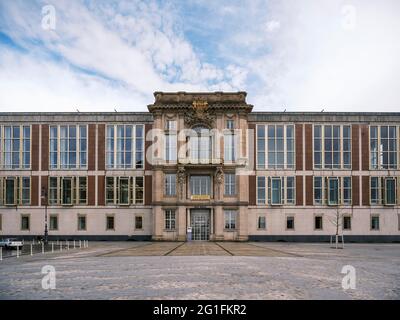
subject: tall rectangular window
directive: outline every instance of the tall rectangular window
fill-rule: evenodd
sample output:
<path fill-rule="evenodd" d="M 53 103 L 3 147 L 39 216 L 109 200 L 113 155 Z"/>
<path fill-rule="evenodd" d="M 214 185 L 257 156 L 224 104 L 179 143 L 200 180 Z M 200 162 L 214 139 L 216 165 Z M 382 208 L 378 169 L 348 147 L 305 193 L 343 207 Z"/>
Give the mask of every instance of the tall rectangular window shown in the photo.
<path fill-rule="evenodd" d="M 62 125 L 60 126 L 50 126 L 50 147 L 49 151 L 50 161 L 50 169 L 83 169 L 87 168 L 87 125 Z"/>
<path fill-rule="evenodd" d="M 107 215 L 106 218 L 106 230 L 114 230 L 115 226 L 115 219 L 113 215 Z"/>
<path fill-rule="evenodd" d="M 58 230 L 58 216 L 56 215 L 50 215 L 49 225 L 49 229 L 53 231 Z"/>
<path fill-rule="evenodd" d="M 48 188 L 48 205 L 87 205 L 87 177 L 49 177 Z"/>
<path fill-rule="evenodd" d="M 371 177 L 370 180 L 370 202 L 371 204 L 375 204 L 377 205 L 381 203 L 380 196 L 380 178 L 378 177 Z"/>
<path fill-rule="evenodd" d="M 135 177 L 134 179 L 135 187 L 134 194 L 135 192 L 134 203 L 137 204 L 143 204 L 144 202 L 144 178 L 142 177 Z"/>
<path fill-rule="evenodd" d="M 259 176 L 258 178 L 257 176 L 257 204 L 266 204 L 266 177 Z"/>
<path fill-rule="evenodd" d="M 343 216 L 342 226 L 343 230 L 351 230 L 351 216 Z"/>
<path fill-rule="evenodd" d="M 227 130 L 230 132 L 225 133 L 224 136 L 224 160 L 228 162 L 232 162 L 236 160 L 236 148 L 237 136 L 233 131 Z"/>
<path fill-rule="evenodd" d="M 3 136 L 0 132 L 0 142 L 2 154 L 1 154 L 3 166 L 4 169 L 29 169 L 31 160 L 31 126 L 4 126 L 4 131 Z"/>
<path fill-rule="evenodd" d="M 225 229 L 232 230 L 236 229 L 236 221 L 237 211 L 233 210 L 226 210 L 224 211 L 225 221 Z"/>
<path fill-rule="evenodd" d="M 72 178 L 67 177 L 69 178 L 63 178 L 61 181 L 62 191 L 61 189 L 62 195 L 62 204 L 65 205 L 72 205 L 73 203 L 73 185 Z"/>
<path fill-rule="evenodd" d="M 86 216 L 84 215 L 78 215 L 78 231 L 86 231 L 87 227 L 86 222 Z"/>
<path fill-rule="evenodd" d="M 175 211 L 173 210 L 165 210 L 165 229 L 168 230 L 175 230 L 176 226 L 176 222 Z"/>
<path fill-rule="evenodd" d="M 176 175 L 175 173 L 173 174 L 165 174 L 165 191 L 164 191 L 166 196 L 175 196 L 176 194 Z"/>
<path fill-rule="evenodd" d="M 398 163 L 397 154 L 398 150 L 397 149 L 398 135 L 396 126 L 370 126 L 370 165 L 371 169 L 397 169 Z"/>
<path fill-rule="evenodd" d="M 271 201 L 270 201 L 272 205 L 278 205 L 282 204 L 282 182 L 281 178 L 271 178 Z"/>
<path fill-rule="evenodd" d="M 313 137 L 314 169 L 351 169 L 351 125 L 314 125 L 313 132 Z"/>
<path fill-rule="evenodd" d="M 6 178 L 5 183 L 5 204 L 8 205 L 13 205 L 17 203 L 16 198 L 16 178 L 12 177 L 13 178 Z"/>
<path fill-rule="evenodd" d="M 257 125 L 257 168 L 262 169 L 266 168 L 271 169 L 294 169 L 294 157 L 295 153 L 294 148 L 294 125 Z"/>
<path fill-rule="evenodd" d="M 31 200 L 30 199 L 31 186 L 30 183 L 30 177 L 4 177 L 0 179 L 1 180 L 0 184 L 3 188 L 0 191 L 2 193 L 2 197 L 4 205 L 12 205 L 10 206 L 19 205 L 29 205 Z"/>
<path fill-rule="evenodd" d="M 286 217 L 286 230 L 294 230 L 295 227 L 294 222 L 294 218 L 293 216 L 290 216 Z"/>
<path fill-rule="evenodd" d="M 375 230 L 376 231 L 380 229 L 379 220 L 379 215 L 372 215 L 371 218 L 371 230 Z"/>
<path fill-rule="evenodd" d="M 328 204 L 331 205 L 338 205 L 339 203 L 339 179 L 337 178 L 328 178 Z"/>
<path fill-rule="evenodd" d="M 234 124 L 234 120 L 230 119 L 229 119 L 227 120 L 226 121 L 226 128 L 232 130 L 233 130 L 235 126 Z"/>
<path fill-rule="evenodd" d="M 135 219 L 135 229 L 141 230 L 142 228 L 143 230 L 143 217 L 141 216 L 136 216 Z"/>
<path fill-rule="evenodd" d="M 144 134 L 143 125 L 107 125 L 106 150 L 106 165 L 107 169 L 142 169 L 144 160 Z"/>
<path fill-rule="evenodd" d="M 323 182 L 322 177 L 314 177 L 314 204 L 319 205 L 323 204 Z"/>
<path fill-rule="evenodd" d="M 295 204 L 295 178 L 293 177 L 286 177 L 286 203 L 289 204 Z"/>
<path fill-rule="evenodd" d="M 226 172 L 224 181 L 225 187 L 225 195 L 229 196 L 233 196 L 236 195 L 236 175 L 233 173 L 227 173 Z"/>
<path fill-rule="evenodd" d="M 106 184 L 105 188 L 106 192 L 106 204 L 111 205 L 124 205 L 139 204 L 143 204 L 144 200 L 144 178 L 140 176 L 136 177 L 106 177 Z"/>
<path fill-rule="evenodd" d="M 208 175 L 192 175 L 191 177 L 190 175 L 190 180 L 191 194 L 194 195 L 211 195 L 211 177 Z"/>
<path fill-rule="evenodd" d="M 392 178 L 385 178 L 385 204 L 390 205 L 395 205 L 396 203 L 396 179 Z"/>
<path fill-rule="evenodd" d="M 122 177 L 120 178 L 119 179 L 119 204 L 122 205 L 128 205 L 130 201 L 129 196 L 129 178 L 127 177 Z"/>
<path fill-rule="evenodd" d="M 257 224 L 257 228 L 260 229 L 266 229 L 266 220 L 265 216 L 259 216 L 258 219 Z"/>
<path fill-rule="evenodd" d="M 176 133 L 175 133 L 170 132 L 165 135 L 165 160 L 168 161 L 176 161 L 177 159 L 177 137 Z"/>
<path fill-rule="evenodd" d="M 30 216 L 28 215 L 22 215 L 21 218 L 21 230 L 24 231 L 29 231 L 30 229 Z"/>
<path fill-rule="evenodd" d="M 322 216 L 315 216 L 314 219 L 314 229 L 317 230 L 322 230 L 323 228 L 323 221 Z"/>
<path fill-rule="evenodd" d="M 352 189 L 351 182 L 352 184 L 351 177 L 343 177 L 343 204 L 350 205 L 351 205 L 352 201 Z"/>

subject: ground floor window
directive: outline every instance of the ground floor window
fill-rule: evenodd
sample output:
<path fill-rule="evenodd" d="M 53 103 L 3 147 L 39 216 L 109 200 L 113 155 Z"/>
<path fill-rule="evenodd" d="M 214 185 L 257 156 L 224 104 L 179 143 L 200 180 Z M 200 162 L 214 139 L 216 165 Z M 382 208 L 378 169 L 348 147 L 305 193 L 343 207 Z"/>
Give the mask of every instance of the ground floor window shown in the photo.
<path fill-rule="evenodd" d="M 136 216 L 135 219 L 135 229 L 141 230 L 142 228 L 143 230 L 143 217 L 141 216 Z"/>
<path fill-rule="evenodd" d="M 30 193 L 31 189 L 30 182 L 30 177 L 2 177 L 0 180 L 0 205 L 30 205 Z"/>
<path fill-rule="evenodd" d="M 266 229 L 266 220 L 265 216 L 259 216 L 258 219 L 258 229 Z"/>
<path fill-rule="evenodd" d="M 236 218 L 237 212 L 234 210 L 225 210 L 224 214 L 225 216 L 225 229 L 232 230 L 236 229 Z"/>
<path fill-rule="evenodd" d="M 48 201 L 49 205 L 87 205 L 87 177 L 49 177 L 49 184 Z"/>
<path fill-rule="evenodd" d="M 115 220 L 114 216 L 110 215 L 106 216 L 106 230 L 114 230 L 115 224 Z"/>
<path fill-rule="evenodd" d="M 379 230 L 380 226 L 379 225 L 379 217 L 378 215 L 375 215 L 371 216 L 371 230 Z"/>
<path fill-rule="evenodd" d="M 82 215 L 79 215 L 78 218 L 78 230 L 81 231 L 85 231 L 87 226 L 86 225 L 86 216 Z"/>
<path fill-rule="evenodd" d="M 30 216 L 28 215 L 22 215 L 21 218 L 21 230 L 30 230 Z"/>
<path fill-rule="evenodd" d="M 294 217 L 292 216 L 288 216 L 286 219 L 286 229 L 289 230 L 294 230 Z"/>
<path fill-rule="evenodd" d="M 52 230 L 58 230 L 58 216 L 56 215 L 50 215 L 50 222 L 49 229 Z"/>
<path fill-rule="evenodd" d="M 165 210 L 165 229 L 170 230 L 175 230 L 176 226 L 176 222 L 175 211 L 173 210 Z"/>
<path fill-rule="evenodd" d="M 317 230 L 322 230 L 323 228 L 323 221 L 322 216 L 315 216 L 314 221 L 314 229 Z"/>
<path fill-rule="evenodd" d="M 343 226 L 343 230 L 351 230 L 351 217 L 349 216 L 345 216 L 344 215 L 342 224 Z"/>

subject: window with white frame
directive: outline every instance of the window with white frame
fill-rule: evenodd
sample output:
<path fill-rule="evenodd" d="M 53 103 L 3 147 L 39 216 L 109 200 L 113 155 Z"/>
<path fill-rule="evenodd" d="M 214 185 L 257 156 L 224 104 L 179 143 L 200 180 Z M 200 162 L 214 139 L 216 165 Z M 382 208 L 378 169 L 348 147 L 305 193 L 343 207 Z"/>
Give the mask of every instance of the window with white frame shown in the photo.
<path fill-rule="evenodd" d="M 281 204 L 294 205 L 295 203 L 295 180 L 293 176 L 283 177 L 270 177 L 258 176 L 257 179 L 257 204 L 262 205 L 267 203 L 271 205 L 283 205 Z"/>
<path fill-rule="evenodd" d="M 322 205 L 326 204 L 331 205 L 352 205 L 352 178 L 347 176 L 343 177 L 321 177 L 317 176 L 313 178 L 313 187 L 314 205 Z"/>
<path fill-rule="evenodd" d="M 140 176 L 135 177 L 106 177 L 106 204 L 111 205 L 125 205 L 144 204 L 144 178 Z"/>
<path fill-rule="evenodd" d="M 174 173 L 166 173 L 165 176 L 165 187 L 164 192 L 166 196 L 176 196 L 176 174 Z"/>
<path fill-rule="evenodd" d="M 49 229 L 54 231 L 57 230 L 58 230 L 58 216 L 56 215 L 50 215 L 49 220 Z"/>
<path fill-rule="evenodd" d="M 230 230 L 232 230 L 236 229 L 236 221 L 237 211 L 235 210 L 226 210 L 224 211 L 225 223 L 225 229 Z"/>
<path fill-rule="evenodd" d="M 31 181 L 30 177 L 0 177 L 0 205 L 12 206 L 17 205 L 29 205 L 31 201 L 30 198 L 31 188 L 31 184 L 30 186 Z"/>
<path fill-rule="evenodd" d="M 314 149 L 314 169 L 351 169 L 351 125 L 314 125 L 313 143 Z"/>
<path fill-rule="evenodd" d="M 372 230 L 376 231 L 380 229 L 379 216 L 380 215 L 372 215 L 371 218 L 371 226 L 370 224 L 371 230 Z"/>
<path fill-rule="evenodd" d="M 87 168 L 87 125 L 60 125 L 58 126 L 50 126 L 50 147 L 49 151 L 50 155 L 50 169 L 83 169 Z"/>
<path fill-rule="evenodd" d="M 228 196 L 232 196 L 236 195 L 236 175 L 233 173 L 225 173 L 224 179 L 225 191 L 225 195 Z"/>
<path fill-rule="evenodd" d="M 266 230 L 266 217 L 264 216 L 258 216 L 257 224 L 257 228 L 260 229 L 264 230 L 265 228 Z"/>
<path fill-rule="evenodd" d="M 176 228 L 176 217 L 175 210 L 165 210 L 165 229 L 168 230 L 175 230 Z"/>
<path fill-rule="evenodd" d="M 176 161 L 177 159 L 177 136 L 175 132 L 169 131 L 169 132 L 165 134 L 165 160 L 168 161 Z"/>
<path fill-rule="evenodd" d="M 398 160 L 397 158 L 398 128 L 395 126 L 370 126 L 370 169 L 397 169 L 397 164 Z"/>
<path fill-rule="evenodd" d="M 191 195 L 211 195 L 211 177 L 208 175 L 191 175 L 190 178 L 190 185 Z"/>
<path fill-rule="evenodd" d="M 235 128 L 235 124 L 233 119 L 227 119 L 226 122 L 226 128 L 232 130 Z"/>
<path fill-rule="evenodd" d="M 106 165 L 107 169 L 142 169 L 144 161 L 144 130 L 143 125 L 128 125 L 121 124 L 117 125 L 107 125 L 106 150 Z"/>
<path fill-rule="evenodd" d="M 370 177 L 370 205 L 393 205 L 397 204 L 397 177 Z"/>
<path fill-rule="evenodd" d="M 257 168 L 262 169 L 268 168 L 269 169 L 294 169 L 294 157 L 295 153 L 294 146 L 294 125 L 257 125 Z"/>
<path fill-rule="evenodd" d="M 48 198 L 48 205 L 87 205 L 87 177 L 49 177 Z"/>
<path fill-rule="evenodd" d="M 1 157 L 0 161 L 2 169 L 29 169 L 31 166 L 31 127 L 28 125 L 19 125 L 17 126 L 8 126 L 0 127 L 0 145 Z"/>
<path fill-rule="evenodd" d="M 224 161 L 227 162 L 234 162 L 236 159 L 236 154 L 237 134 L 232 130 L 225 130 L 224 137 Z"/>
<path fill-rule="evenodd" d="M 201 126 L 196 126 L 198 127 L 194 127 L 189 138 L 190 158 L 191 163 L 199 163 L 197 162 L 205 163 L 209 163 L 211 159 L 212 153 L 212 135 L 209 129 L 205 127 Z"/>

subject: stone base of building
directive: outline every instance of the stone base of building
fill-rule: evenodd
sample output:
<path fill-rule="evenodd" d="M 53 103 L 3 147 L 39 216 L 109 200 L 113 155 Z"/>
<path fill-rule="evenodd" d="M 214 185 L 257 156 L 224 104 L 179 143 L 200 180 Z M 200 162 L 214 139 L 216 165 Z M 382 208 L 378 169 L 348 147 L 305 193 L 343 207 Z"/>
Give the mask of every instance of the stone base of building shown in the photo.
<path fill-rule="evenodd" d="M 248 239 L 249 241 L 270 242 L 330 242 L 330 235 L 249 235 Z M 400 235 L 344 235 L 344 242 L 347 243 L 400 243 Z"/>

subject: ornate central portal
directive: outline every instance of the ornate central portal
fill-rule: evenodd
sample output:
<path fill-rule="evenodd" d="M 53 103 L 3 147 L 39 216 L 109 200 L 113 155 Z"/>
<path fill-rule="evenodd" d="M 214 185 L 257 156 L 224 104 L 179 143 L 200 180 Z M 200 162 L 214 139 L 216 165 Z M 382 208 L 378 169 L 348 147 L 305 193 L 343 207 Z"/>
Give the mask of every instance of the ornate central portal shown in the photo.
<path fill-rule="evenodd" d="M 210 237 L 210 211 L 207 209 L 192 209 L 191 212 L 191 218 L 192 236 L 192 240 L 203 241 L 208 241 Z"/>

